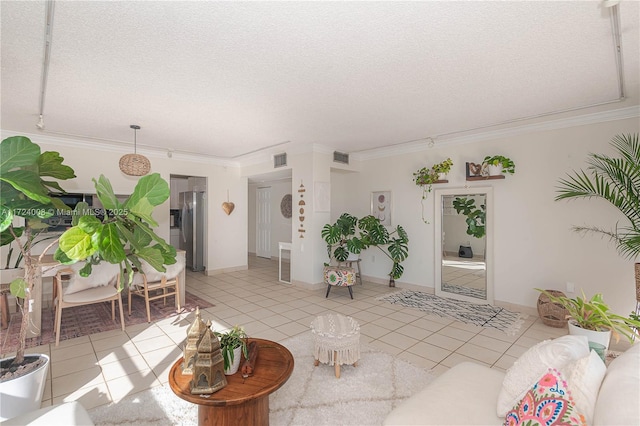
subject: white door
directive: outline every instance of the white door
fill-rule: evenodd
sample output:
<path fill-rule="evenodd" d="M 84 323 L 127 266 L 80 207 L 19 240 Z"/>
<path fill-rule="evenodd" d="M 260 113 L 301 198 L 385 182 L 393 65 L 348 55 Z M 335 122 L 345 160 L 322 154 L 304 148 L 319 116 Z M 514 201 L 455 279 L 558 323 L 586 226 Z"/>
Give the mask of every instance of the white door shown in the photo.
<path fill-rule="evenodd" d="M 258 257 L 271 258 L 271 218 L 270 211 L 271 207 L 270 196 L 270 188 L 257 188 L 256 217 L 257 222 L 256 243 L 256 254 Z"/>

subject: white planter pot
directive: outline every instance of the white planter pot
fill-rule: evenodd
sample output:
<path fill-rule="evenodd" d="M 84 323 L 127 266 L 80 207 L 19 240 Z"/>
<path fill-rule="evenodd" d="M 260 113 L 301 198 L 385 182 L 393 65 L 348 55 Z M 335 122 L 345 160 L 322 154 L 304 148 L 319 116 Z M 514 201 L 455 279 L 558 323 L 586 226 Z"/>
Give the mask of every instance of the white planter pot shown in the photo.
<path fill-rule="evenodd" d="M 592 342 L 602 344 L 605 348 L 605 350 L 608 349 L 611 336 L 611 330 L 601 331 L 597 331 L 584 329 L 576 325 L 575 321 L 570 319 L 568 322 L 569 334 L 574 335 L 579 335 L 586 336 L 589 342 Z"/>
<path fill-rule="evenodd" d="M 447 173 L 438 173 L 438 180 L 447 180 Z"/>
<path fill-rule="evenodd" d="M 238 371 L 241 359 L 241 347 L 236 347 L 238 348 L 234 348 L 234 359 L 232 365 L 227 369 L 225 369 L 225 375 L 232 375 L 236 373 Z"/>
<path fill-rule="evenodd" d="M 496 166 L 494 165 L 488 165 L 488 172 L 490 176 L 497 176 L 502 174 L 503 166 L 500 164 Z"/>
<path fill-rule="evenodd" d="M 48 356 L 44 354 L 38 355 L 28 355 L 24 358 L 30 358 L 39 356 L 45 358 L 45 363 L 35 370 L 23 376 L 8 380 L 0 383 L 0 422 L 40 408 L 45 386 L 50 360 Z M 5 358 L 0 361 L 3 363 L 10 358 Z"/>

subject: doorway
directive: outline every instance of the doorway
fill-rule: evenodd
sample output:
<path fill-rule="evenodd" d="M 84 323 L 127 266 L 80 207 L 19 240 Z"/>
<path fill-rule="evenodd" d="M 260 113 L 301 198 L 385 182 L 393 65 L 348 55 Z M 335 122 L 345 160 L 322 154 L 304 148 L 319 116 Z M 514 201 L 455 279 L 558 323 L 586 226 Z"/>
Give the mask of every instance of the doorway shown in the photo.
<path fill-rule="evenodd" d="M 271 187 L 262 187 L 256 189 L 256 257 L 271 258 Z"/>

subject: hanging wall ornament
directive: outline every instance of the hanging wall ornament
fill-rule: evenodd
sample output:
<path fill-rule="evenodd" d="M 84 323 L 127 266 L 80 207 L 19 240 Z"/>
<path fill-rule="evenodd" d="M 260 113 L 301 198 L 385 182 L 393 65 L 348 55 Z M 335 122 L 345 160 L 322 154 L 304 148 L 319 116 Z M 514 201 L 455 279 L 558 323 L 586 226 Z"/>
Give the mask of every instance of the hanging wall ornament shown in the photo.
<path fill-rule="evenodd" d="M 228 216 L 229 215 L 234 211 L 235 206 L 233 202 L 229 202 L 229 192 L 227 189 L 227 201 L 222 203 L 222 208 Z"/>
<path fill-rule="evenodd" d="M 292 217 L 292 195 L 290 194 L 286 194 L 282 199 L 280 204 L 281 214 L 282 214 L 284 218 L 289 219 Z"/>
<path fill-rule="evenodd" d="M 301 180 L 301 184 L 298 190 L 299 196 L 300 199 L 298 203 L 299 207 L 299 227 L 298 232 L 300 233 L 299 238 L 304 238 L 304 233 L 306 232 L 304 228 L 304 224 L 303 223 L 305 218 L 304 213 L 304 207 L 306 204 L 304 198 L 304 194 L 306 191 L 304 186 Z"/>

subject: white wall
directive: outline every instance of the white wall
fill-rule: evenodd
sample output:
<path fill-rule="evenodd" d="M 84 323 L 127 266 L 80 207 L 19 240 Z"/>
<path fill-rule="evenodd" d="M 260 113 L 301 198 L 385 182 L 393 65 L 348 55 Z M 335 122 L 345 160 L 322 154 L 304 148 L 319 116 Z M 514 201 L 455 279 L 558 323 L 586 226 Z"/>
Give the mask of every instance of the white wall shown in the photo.
<path fill-rule="evenodd" d="M 272 257 L 278 257 L 279 253 L 278 242 L 292 242 L 292 218 L 285 218 L 281 212 L 280 205 L 283 198 L 287 193 L 293 195 L 291 180 L 277 181 L 261 184 L 249 183 L 248 198 L 248 247 L 249 253 L 256 253 L 256 188 L 270 188 L 271 210 L 271 247 L 270 252 Z M 293 203 L 291 212 L 295 215 L 297 212 L 297 206 Z M 289 258 L 289 251 L 282 251 L 283 258 Z"/>
<path fill-rule="evenodd" d="M 614 134 L 639 132 L 638 118 L 532 133 L 519 136 L 461 145 L 439 146 L 421 152 L 363 161 L 361 173 L 353 174 L 332 173 L 332 219 L 347 211 L 359 217 L 369 213 L 371 191 L 392 190 L 392 225 L 402 224 L 409 236 L 409 258 L 403 263 L 406 272 L 399 281 L 427 287 L 434 287 L 434 198 L 432 192 L 426 201 L 429 224 L 422 222 L 420 210 L 421 189 L 412 182 L 412 173 L 422 167 L 431 165 L 450 157 L 455 162 L 447 183 L 437 187 L 449 188 L 491 185 L 494 189 L 495 228 L 494 232 L 495 300 L 534 307 L 538 296 L 535 287 L 565 289 L 565 282 L 574 282 L 578 293 L 583 289 L 588 296 L 600 291 L 616 311 L 625 314 L 635 308 L 633 262 L 621 258 L 609 242 L 593 235 L 581 236 L 571 230 L 572 225 L 596 225 L 612 228 L 622 217 L 617 210 L 601 200 L 554 201 L 556 181 L 572 169 L 584 168 L 588 152 L 613 153 L 608 143 Z M 516 164 L 516 174 L 503 180 L 466 182 L 464 165 L 466 161 L 479 162 L 487 155 L 501 154 L 513 159 Z M 362 255 L 363 275 L 384 278 L 392 265 L 372 248 Z"/>

